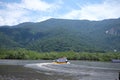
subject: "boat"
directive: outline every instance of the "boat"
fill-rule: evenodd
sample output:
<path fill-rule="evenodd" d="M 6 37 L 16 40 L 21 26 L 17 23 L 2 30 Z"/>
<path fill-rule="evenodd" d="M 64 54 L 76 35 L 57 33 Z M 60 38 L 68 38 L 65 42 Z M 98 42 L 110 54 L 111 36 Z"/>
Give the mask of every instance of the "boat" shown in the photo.
<path fill-rule="evenodd" d="M 64 58 L 59 58 L 53 61 L 54 64 L 70 64 L 70 61 L 69 63 L 66 57 L 62 57 Z"/>
<path fill-rule="evenodd" d="M 112 59 L 112 62 L 115 63 L 120 63 L 120 59 Z"/>

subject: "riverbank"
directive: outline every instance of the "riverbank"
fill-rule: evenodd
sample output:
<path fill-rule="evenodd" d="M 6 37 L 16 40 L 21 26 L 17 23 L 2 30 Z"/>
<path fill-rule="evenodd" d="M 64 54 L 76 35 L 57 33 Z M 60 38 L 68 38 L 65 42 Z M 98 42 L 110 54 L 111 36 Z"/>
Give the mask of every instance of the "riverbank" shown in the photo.
<path fill-rule="evenodd" d="M 66 57 L 70 60 L 81 60 L 96 61 L 104 61 L 102 62 L 107 61 L 111 61 L 111 59 L 120 59 L 120 52 L 104 52 L 106 53 L 95 52 L 89 53 L 91 52 L 76 52 L 72 51 L 62 52 L 37 52 L 24 49 L 13 50 L 9 50 L 4 49 L 0 50 L 0 59 L 11 59 L 26 60 L 52 60 L 62 57 L 66 56 L 64 57 Z"/>

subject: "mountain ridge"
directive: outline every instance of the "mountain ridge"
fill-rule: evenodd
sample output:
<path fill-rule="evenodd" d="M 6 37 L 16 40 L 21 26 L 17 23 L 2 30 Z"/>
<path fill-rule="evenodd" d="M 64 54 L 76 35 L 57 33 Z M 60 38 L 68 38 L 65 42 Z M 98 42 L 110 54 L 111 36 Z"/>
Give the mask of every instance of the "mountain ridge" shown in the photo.
<path fill-rule="evenodd" d="M 76 20 L 60 19 L 56 19 L 52 18 L 45 21 L 39 22 L 33 23 L 35 22 L 29 22 L 23 23 L 13 26 L 0 27 L 0 47 L 3 48 L 13 48 L 20 47 L 28 49 L 42 52 L 57 51 L 67 51 L 71 50 L 78 51 L 112 51 L 115 49 L 118 51 L 120 51 L 120 42 L 119 44 L 120 38 L 120 18 L 116 19 L 110 19 L 99 21 L 80 20 Z M 8 47 L 8 45 L 2 42 L 4 41 L 1 39 L 3 36 L 7 36 L 8 38 L 8 43 L 9 41 L 10 43 L 9 38 L 12 42 L 9 44 L 13 47 Z M 13 44 L 14 46 L 11 45 Z M 7 42 L 7 39 L 6 40 Z"/>

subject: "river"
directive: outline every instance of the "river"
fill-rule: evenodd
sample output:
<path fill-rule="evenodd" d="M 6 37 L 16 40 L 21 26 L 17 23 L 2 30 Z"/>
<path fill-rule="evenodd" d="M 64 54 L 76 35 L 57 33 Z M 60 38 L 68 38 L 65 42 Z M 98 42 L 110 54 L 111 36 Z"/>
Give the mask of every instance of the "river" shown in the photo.
<path fill-rule="evenodd" d="M 120 63 L 102 62 L 82 61 L 70 61 L 70 64 L 64 64 L 60 65 L 51 63 L 53 61 L 49 60 L 0 60 L 0 80 L 119 80 L 118 77 L 120 70 Z"/>

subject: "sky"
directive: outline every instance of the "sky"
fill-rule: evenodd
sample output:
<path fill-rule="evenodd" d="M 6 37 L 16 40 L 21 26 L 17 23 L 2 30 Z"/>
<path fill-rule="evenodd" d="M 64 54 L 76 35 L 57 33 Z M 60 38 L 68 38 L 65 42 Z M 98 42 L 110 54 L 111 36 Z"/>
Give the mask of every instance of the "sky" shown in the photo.
<path fill-rule="evenodd" d="M 7 25 L 16 25 L 20 23 L 27 22 L 38 22 L 46 20 L 50 18 L 70 19 L 85 20 L 95 20 L 95 21 L 114 18 L 120 18 L 120 0 L 0 0 L 0 26 Z"/>

